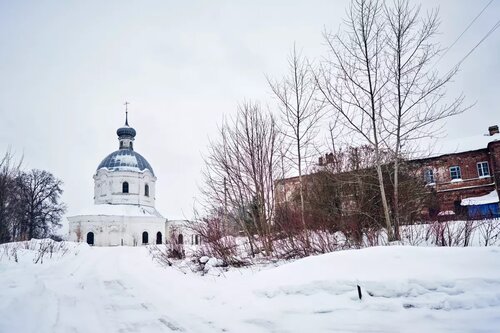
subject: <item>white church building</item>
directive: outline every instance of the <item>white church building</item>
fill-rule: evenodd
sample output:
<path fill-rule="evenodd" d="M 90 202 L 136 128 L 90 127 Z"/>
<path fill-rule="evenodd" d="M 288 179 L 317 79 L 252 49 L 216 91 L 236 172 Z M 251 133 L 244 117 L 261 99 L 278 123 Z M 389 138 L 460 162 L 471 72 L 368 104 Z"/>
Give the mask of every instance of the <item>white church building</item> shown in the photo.
<path fill-rule="evenodd" d="M 155 207 L 155 192 L 157 179 L 151 166 L 145 158 L 134 150 L 135 129 L 128 125 L 128 115 L 127 113 L 125 125 L 117 130 L 119 149 L 106 156 L 99 165 L 94 176 L 94 205 L 74 216 L 68 217 L 69 223 L 69 240 L 78 242 L 85 241 L 90 245 L 103 246 L 113 246 L 124 245 L 133 246 L 149 244 L 162 244 L 167 240 L 169 229 L 174 227 L 178 228 L 182 226 L 182 221 L 169 221 L 158 212 Z M 176 237 L 179 243 L 183 243 L 191 238 L 196 238 L 192 235 L 184 235 L 180 232 Z"/>

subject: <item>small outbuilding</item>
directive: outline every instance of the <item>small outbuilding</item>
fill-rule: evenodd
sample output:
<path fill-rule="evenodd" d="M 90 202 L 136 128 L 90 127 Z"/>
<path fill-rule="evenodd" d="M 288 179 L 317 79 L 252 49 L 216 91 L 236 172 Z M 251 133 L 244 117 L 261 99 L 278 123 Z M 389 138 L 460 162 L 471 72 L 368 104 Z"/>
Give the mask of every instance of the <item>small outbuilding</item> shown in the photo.
<path fill-rule="evenodd" d="M 484 196 L 466 198 L 461 200 L 461 206 L 467 207 L 467 214 L 469 218 L 481 218 L 496 217 L 500 217 L 499 200 L 498 191 L 494 190 Z"/>

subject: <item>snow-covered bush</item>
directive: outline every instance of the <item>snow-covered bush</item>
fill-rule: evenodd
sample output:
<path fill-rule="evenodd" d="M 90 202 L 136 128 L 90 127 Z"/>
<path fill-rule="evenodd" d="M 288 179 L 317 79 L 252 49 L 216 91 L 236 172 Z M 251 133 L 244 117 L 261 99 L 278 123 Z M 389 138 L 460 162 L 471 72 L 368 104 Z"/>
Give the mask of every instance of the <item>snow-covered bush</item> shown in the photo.
<path fill-rule="evenodd" d="M 250 256 L 260 251 L 258 249 L 259 240 L 258 236 L 253 238 L 255 244 L 250 244 L 248 238 L 238 237 L 229 234 L 221 221 L 217 219 L 206 219 L 199 222 L 192 226 L 194 232 L 201 236 L 201 243 L 198 247 L 194 255 L 195 257 L 200 258 L 204 257 L 215 258 L 222 260 L 223 265 L 239 267 L 250 264 Z"/>
<path fill-rule="evenodd" d="M 436 221 L 428 224 L 420 224 L 406 225 L 401 227 L 401 240 L 403 244 L 417 246 L 456 246 L 460 247 L 473 246 L 485 246 L 500 245 L 500 219 L 494 219 L 475 220 L 455 221 L 446 221 L 440 222 Z"/>
<path fill-rule="evenodd" d="M 481 243 L 478 245 L 488 246 L 496 244 L 496 245 L 500 245 L 500 219 L 486 219 L 478 222 L 477 229 L 478 235 L 479 233 L 479 238 Z"/>
<path fill-rule="evenodd" d="M 32 239 L 29 241 L 25 241 L 0 244 L 0 261 L 7 261 L 20 262 L 22 257 L 26 262 L 27 258 L 36 264 L 43 264 L 45 260 L 59 259 L 71 253 L 78 254 L 79 248 L 88 245 L 86 244 L 71 243 L 60 241 L 62 242 L 57 242 L 51 239 Z"/>
<path fill-rule="evenodd" d="M 385 230 L 380 228 L 372 230 L 367 229 L 360 235 L 361 239 L 356 241 L 341 231 L 332 232 L 318 230 L 310 231 L 306 234 L 298 232 L 293 234 L 275 233 L 273 240 L 273 250 L 269 255 L 264 251 L 258 250 L 264 248 L 259 237 L 254 236 L 252 246 L 250 246 L 248 238 L 243 236 L 237 237 L 206 230 L 202 232 L 202 244 L 186 248 L 186 258 L 177 258 L 171 255 L 169 246 L 151 246 L 150 251 L 153 257 L 165 266 L 174 266 L 184 272 L 189 271 L 212 275 L 220 275 L 229 267 L 237 267 L 266 264 L 301 258 L 308 256 L 350 249 L 355 249 L 386 245 L 467 247 L 468 246 L 500 246 L 500 218 L 483 220 L 450 221 L 405 225 L 400 228 L 401 240 L 397 242 L 389 242 Z"/>

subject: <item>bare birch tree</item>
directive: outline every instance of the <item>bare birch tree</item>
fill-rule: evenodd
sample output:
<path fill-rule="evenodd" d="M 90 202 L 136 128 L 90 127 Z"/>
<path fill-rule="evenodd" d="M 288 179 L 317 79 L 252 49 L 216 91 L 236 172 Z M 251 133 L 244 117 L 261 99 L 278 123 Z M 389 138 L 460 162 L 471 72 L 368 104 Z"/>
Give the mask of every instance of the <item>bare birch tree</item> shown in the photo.
<path fill-rule="evenodd" d="M 373 147 L 375 155 L 375 165 L 381 197 L 383 213 L 389 240 L 394 239 L 390 210 L 385 190 L 382 169 L 382 157 L 383 144 L 386 139 L 383 132 L 382 112 L 385 106 L 383 96 L 387 82 L 387 74 L 384 70 L 383 64 L 386 39 L 385 29 L 383 17 L 383 4 L 377 0 L 353 0 L 347 12 L 347 18 L 345 22 L 345 33 L 333 34 L 325 33 L 325 38 L 333 58 L 324 63 L 316 77 L 316 84 L 327 102 L 334 111 L 341 114 L 345 126 L 349 127 L 353 134 L 352 143 L 357 138 Z"/>
<path fill-rule="evenodd" d="M 298 173 L 299 181 L 299 189 L 301 222 L 305 231 L 307 231 L 306 220 L 304 214 L 305 209 L 304 200 L 304 183 L 303 176 L 306 165 L 305 164 L 311 152 L 312 145 L 318 131 L 318 125 L 322 115 L 323 103 L 318 101 L 317 96 L 317 90 L 314 79 L 314 75 L 306 59 L 299 54 L 294 48 L 289 60 L 289 73 L 280 81 L 274 81 L 268 78 L 268 82 L 278 102 L 282 122 L 284 129 L 284 134 L 290 145 L 290 160 Z"/>
<path fill-rule="evenodd" d="M 394 154 L 393 169 L 394 184 L 393 201 L 393 212 L 395 237 L 399 240 L 400 211 L 399 196 L 399 178 L 400 162 L 410 151 L 412 143 L 420 139 L 434 136 L 440 129 L 440 120 L 459 114 L 465 110 L 462 106 L 463 96 L 459 96 L 448 103 L 444 103 L 446 85 L 450 82 L 457 72 L 457 66 L 442 77 L 434 68 L 434 60 L 440 53 L 440 47 L 434 39 L 438 31 L 439 23 L 437 9 L 424 15 L 420 11 L 420 6 L 411 6 L 408 0 L 395 0 L 391 6 L 385 5 L 384 10 L 387 24 L 386 35 L 386 55 L 385 64 L 388 70 L 388 82 L 385 95 L 387 101 L 384 105 L 387 111 L 384 116 L 384 125 L 391 138 L 389 143 L 390 149 Z"/>

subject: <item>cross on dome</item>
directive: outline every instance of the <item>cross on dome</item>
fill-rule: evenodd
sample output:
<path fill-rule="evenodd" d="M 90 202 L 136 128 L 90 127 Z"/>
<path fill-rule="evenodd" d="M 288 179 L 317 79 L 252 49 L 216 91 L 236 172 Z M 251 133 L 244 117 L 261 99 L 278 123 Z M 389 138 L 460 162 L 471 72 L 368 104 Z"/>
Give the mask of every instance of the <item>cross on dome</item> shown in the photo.
<path fill-rule="evenodd" d="M 128 149 L 133 150 L 133 142 L 135 138 L 136 134 L 136 133 L 135 129 L 129 126 L 128 121 L 128 105 L 131 104 L 127 101 L 124 103 L 125 107 L 126 118 L 125 121 L 125 125 L 119 128 L 118 127 L 117 133 L 119 141 L 119 148 L 122 149 Z"/>
<path fill-rule="evenodd" d="M 130 126 L 128 124 L 128 105 L 131 104 L 127 101 L 126 100 L 124 104 L 125 106 L 126 119 L 125 124 L 126 126 Z"/>

